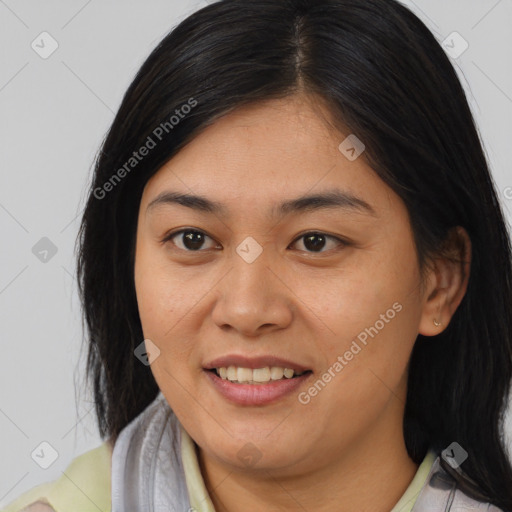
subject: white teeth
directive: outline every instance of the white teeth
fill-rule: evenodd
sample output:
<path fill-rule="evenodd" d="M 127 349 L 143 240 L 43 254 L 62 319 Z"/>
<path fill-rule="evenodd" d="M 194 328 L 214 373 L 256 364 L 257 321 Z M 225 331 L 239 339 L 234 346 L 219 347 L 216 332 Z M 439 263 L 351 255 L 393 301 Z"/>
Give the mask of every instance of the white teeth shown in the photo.
<path fill-rule="evenodd" d="M 270 375 L 272 380 L 279 380 L 283 378 L 284 373 L 284 369 L 279 367 L 272 367 L 270 371 Z"/>
<path fill-rule="evenodd" d="M 295 373 L 294 369 L 278 367 L 265 367 L 256 369 L 252 369 L 241 367 L 230 366 L 226 367 L 215 368 L 217 373 L 222 379 L 237 383 L 254 384 L 267 383 L 271 381 L 280 380 L 284 378 L 289 379 L 297 375 L 301 375 L 301 373 Z"/>
<path fill-rule="evenodd" d="M 251 381 L 253 376 L 253 372 L 251 369 L 238 367 L 237 370 L 237 378 L 238 382 L 247 382 Z"/>
<path fill-rule="evenodd" d="M 285 370 L 284 368 L 284 377 L 288 378 L 292 378 L 294 374 L 294 371 L 290 369 L 286 368 Z"/>
<path fill-rule="evenodd" d="M 266 382 L 270 381 L 270 369 L 267 367 L 263 368 L 257 369 L 252 370 L 252 380 L 256 381 L 257 382 Z"/>
<path fill-rule="evenodd" d="M 237 371 L 236 367 L 232 366 L 231 366 L 227 368 L 226 377 L 228 380 L 232 381 L 237 380 Z"/>

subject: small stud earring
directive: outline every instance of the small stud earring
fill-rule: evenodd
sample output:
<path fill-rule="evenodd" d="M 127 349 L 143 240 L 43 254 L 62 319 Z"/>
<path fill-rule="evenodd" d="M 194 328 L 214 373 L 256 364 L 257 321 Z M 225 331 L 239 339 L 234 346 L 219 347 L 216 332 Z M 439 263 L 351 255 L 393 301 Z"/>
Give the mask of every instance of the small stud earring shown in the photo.
<path fill-rule="evenodd" d="M 436 327 L 442 326 L 441 325 L 442 323 L 437 321 L 435 318 L 433 322 Z"/>

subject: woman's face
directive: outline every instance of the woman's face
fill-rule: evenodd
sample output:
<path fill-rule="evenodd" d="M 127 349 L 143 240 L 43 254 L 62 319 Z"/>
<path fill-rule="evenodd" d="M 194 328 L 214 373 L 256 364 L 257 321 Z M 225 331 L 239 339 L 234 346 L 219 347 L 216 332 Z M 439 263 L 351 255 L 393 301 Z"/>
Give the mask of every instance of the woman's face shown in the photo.
<path fill-rule="evenodd" d="M 349 134 L 330 130 L 318 114 L 319 106 L 312 106 L 299 96 L 243 108 L 215 122 L 149 179 L 141 200 L 136 245 L 135 282 L 143 333 L 161 351 L 150 366 L 160 389 L 188 433 L 200 447 L 202 456 L 228 466 L 295 473 L 323 469 L 356 452 L 371 457 L 375 450 L 403 449 L 402 419 L 406 393 L 406 372 L 410 354 L 425 315 L 417 258 L 407 211 L 399 197 L 371 170 L 350 139 L 339 147 Z M 212 367 L 226 368 L 219 377 Z M 176 194 L 191 196 L 178 202 Z M 291 378 L 291 370 L 304 375 Z"/>

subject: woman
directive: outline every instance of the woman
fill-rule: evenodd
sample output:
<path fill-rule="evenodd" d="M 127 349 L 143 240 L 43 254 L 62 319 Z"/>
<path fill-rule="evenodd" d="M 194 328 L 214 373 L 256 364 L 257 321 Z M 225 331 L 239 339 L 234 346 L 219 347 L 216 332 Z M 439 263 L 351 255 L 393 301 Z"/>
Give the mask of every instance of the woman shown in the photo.
<path fill-rule="evenodd" d="M 254 511 L 303 510 L 442 511 L 489 505 L 488 511 L 512 510 L 512 469 L 503 445 L 502 420 L 512 374 L 511 251 L 503 216 L 467 101 L 451 64 L 428 29 L 407 9 L 393 0 L 222 0 L 190 16 L 168 35 L 151 54 L 128 89 L 99 155 L 81 229 L 78 265 L 81 295 L 89 334 L 88 374 L 93 382 L 103 447 L 77 465 L 76 478 L 103 477 L 80 487 L 45 488 L 29 498 L 40 501 L 26 510 L 62 510 L 74 499 L 74 510 L 147 511 L 151 510 Z M 100 495 L 111 481 L 111 502 Z"/>

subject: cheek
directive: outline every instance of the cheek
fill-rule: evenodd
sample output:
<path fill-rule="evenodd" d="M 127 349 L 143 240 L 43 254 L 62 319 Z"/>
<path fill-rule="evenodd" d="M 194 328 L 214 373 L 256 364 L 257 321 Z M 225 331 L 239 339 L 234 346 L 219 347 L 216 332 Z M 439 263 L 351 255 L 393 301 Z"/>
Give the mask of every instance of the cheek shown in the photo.
<path fill-rule="evenodd" d="M 414 322 L 408 317 L 406 306 L 402 304 L 402 308 L 399 312 L 391 308 L 389 312 L 383 311 L 388 323 L 383 320 L 364 322 L 359 326 L 353 325 L 356 335 L 341 339 L 327 351 L 328 357 L 326 367 L 321 370 L 306 390 L 307 396 L 302 395 L 301 407 L 301 417 L 304 424 L 318 425 L 320 416 L 326 432 L 332 432 L 332 437 L 341 440 L 363 436 L 372 426 L 377 424 L 384 413 L 390 407 L 396 410 L 397 418 L 402 413 L 398 410 L 405 402 L 407 366 L 416 335 Z"/>
<path fill-rule="evenodd" d="M 192 345 L 187 340 L 192 339 L 184 328 L 187 324 L 186 320 L 192 306 L 190 302 L 194 293 L 187 287 L 187 283 L 182 274 L 169 272 L 169 268 L 158 259 L 158 252 L 141 243 L 137 250 L 135 269 L 135 285 L 140 319 L 145 339 L 150 339 L 160 350 L 159 356 L 153 361 L 150 368 L 158 386 L 165 395 L 171 405 L 183 414 L 187 414 L 187 404 L 190 398 L 184 390 L 182 383 L 187 380 L 188 364 L 191 359 Z"/>
<path fill-rule="evenodd" d="M 369 257 L 366 261 L 362 258 L 353 266 L 336 279 L 332 279 L 316 305 L 320 316 L 331 332 L 323 338 L 322 350 L 327 356 L 325 371 L 331 370 L 336 376 L 322 390 L 318 395 L 318 406 L 330 408 L 335 416 L 342 415 L 344 410 L 356 411 L 363 416 L 380 407 L 388 399 L 392 390 L 398 394 L 403 382 L 411 352 L 418 333 L 418 326 L 421 316 L 421 302 L 419 292 L 419 275 L 413 252 L 403 253 L 401 257 L 393 257 L 393 252 L 379 251 L 380 258 Z"/>
<path fill-rule="evenodd" d="M 200 362 L 198 358 L 198 334 L 202 329 L 209 302 L 205 295 L 216 284 L 217 276 L 212 279 L 198 271 L 198 267 L 179 267 L 172 262 L 164 250 L 141 238 L 137 246 L 135 268 L 135 283 L 139 314 L 144 336 L 154 342 L 160 350 L 160 354 L 151 365 L 151 370 L 160 388 L 173 396 L 173 405 L 179 408 L 178 401 L 183 399 L 186 408 L 191 396 L 184 394 L 183 384 L 194 378 L 196 369 L 200 372 Z"/>
<path fill-rule="evenodd" d="M 294 291 L 322 323 L 318 321 L 326 335 L 324 339 L 337 350 L 341 349 L 360 333 L 377 324 L 377 329 L 382 333 L 399 329 L 392 338 L 399 337 L 400 325 L 409 318 L 408 333 L 418 317 L 418 310 L 420 305 L 418 292 L 419 278 L 418 270 L 414 263 L 414 255 L 407 253 L 400 258 L 395 256 L 401 252 L 379 246 L 371 250 L 355 252 L 346 259 L 343 267 L 336 271 L 330 271 L 320 279 L 294 279 Z"/>
<path fill-rule="evenodd" d="M 171 337 L 175 326 L 191 307 L 190 302 L 194 292 L 187 287 L 187 281 L 183 273 L 175 272 L 170 272 L 169 265 L 162 256 L 162 251 L 155 248 L 141 235 L 137 242 L 135 269 L 135 286 L 140 319 L 145 337 L 154 341 L 162 351 L 167 350 L 164 340 Z"/>

